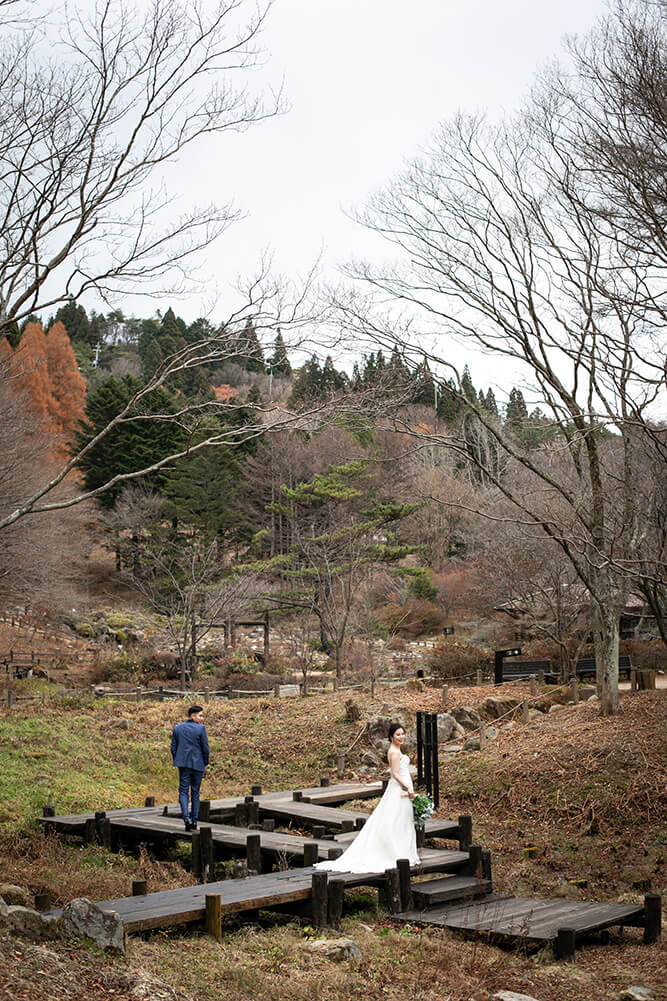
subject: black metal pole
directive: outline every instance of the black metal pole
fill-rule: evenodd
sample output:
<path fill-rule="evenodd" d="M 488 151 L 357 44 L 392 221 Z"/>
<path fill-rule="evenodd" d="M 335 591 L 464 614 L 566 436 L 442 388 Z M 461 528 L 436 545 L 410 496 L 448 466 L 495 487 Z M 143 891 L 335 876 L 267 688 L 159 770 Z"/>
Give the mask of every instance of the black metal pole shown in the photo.
<path fill-rule="evenodd" d="M 500 685 L 503 683 L 503 663 L 504 651 L 496 651 L 494 655 L 494 685 Z"/>
<path fill-rule="evenodd" d="M 432 795 L 432 757 L 431 725 L 430 718 L 431 714 L 424 713 L 424 775 L 427 794 Z"/>
<path fill-rule="evenodd" d="M 432 736 L 433 758 L 433 802 L 436 809 L 439 807 L 439 765 L 438 742 L 438 733 L 437 724 L 438 718 L 436 712 L 432 716 Z"/>
<path fill-rule="evenodd" d="M 417 785 L 421 787 L 423 780 L 423 743 L 422 720 L 422 713 L 417 711 L 416 718 L 417 752 Z"/>

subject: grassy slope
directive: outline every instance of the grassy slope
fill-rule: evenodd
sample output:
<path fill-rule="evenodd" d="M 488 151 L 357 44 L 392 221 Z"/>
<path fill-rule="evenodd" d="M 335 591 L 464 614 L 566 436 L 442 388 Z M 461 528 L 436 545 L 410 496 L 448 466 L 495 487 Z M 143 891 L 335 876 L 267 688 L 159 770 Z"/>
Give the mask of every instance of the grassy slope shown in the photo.
<path fill-rule="evenodd" d="M 624 698 L 619 718 L 601 722 L 592 706 L 583 704 L 508 730 L 482 754 L 464 755 L 442 766 L 443 815 L 472 812 L 477 840 L 493 850 L 496 885 L 509 892 L 640 901 L 644 886 L 660 892 L 664 870 L 665 698 L 659 693 Z M 575 966 L 552 966 L 546 958 L 527 958 L 457 938 L 441 930 L 394 929 L 366 899 L 359 914 L 345 919 L 344 933 L 358 940 L 364 957 L 360 966 L 340 968 L 309 957 L 303 949 L 304 930 L 296 921 L 262 931 L 250 926 L 228 933 L 221 948 L 197 933 L 169 933 L 132 941 L 129 958 L 118 962 L 55 946 L 52 952 L 68 979 L 71 998 L 85 997 L 94 982 L 115 983 L 113 997 L 131 998 L 130 981 L 153 974 L 187 998 L 338 999 L 364 995 L 374 1000 L 409 995 L 422 1001 L 483 1001 L 502 987 L 549 1000 L 613 998 L 628 983 L 660 984 L 661 949 L 643 949 L 632 932 L 625 944 L 583 950 Z M 149 794 L 161 803 L 175 800 L 175 779 L 168 754 L 169 730 L 185 708 L 173 704 L 49 703 L 0 715 L 0 796 L 2 827 L 1 877 L 37 890 L 47 888 L 60 900 L 83 893 L 96 899 L 128 892 L 129 878 L 143 872 L 155 888 L 187 884 L 191 878 L 176 861 L 159 863 L 61 843 L 35 833 L 34 820 L 47 799 L 61 812 L 138 804 Z M 344 722 L 344 694 L 298 700 L 257 700 L 210 704 L 206 711 L 213 763 L 206 780 L 206 796 L 245 792 L 258 780 L 267 789 L 309 784 L 331 772 L 336 752 L 352 744 L 361 724 Z M 437 692 L 409 693 L 386 690 L 372 705 L 368 694 L 356 697 L 364 718 L 381 706 L 383 696 L 407 723 L 414 708 L 437 709 Z M 21 982 L 4 984 L 8 997 L 39 999 L 37 967 L 47 959 L 24 948 Z M 456 703 L 479 704 L 489 691 L 474 689 L 457 692 Z M 17 945 L 3 941 L 0 950 L 0 966 Z M 574 877 L 588 880 L 585 890 L 572 884 Z M 349 760 L 355 764 L 363 747 L 357 745 Z M 121 719 L 132 720 L 129 731 L 117 727 Z"/>

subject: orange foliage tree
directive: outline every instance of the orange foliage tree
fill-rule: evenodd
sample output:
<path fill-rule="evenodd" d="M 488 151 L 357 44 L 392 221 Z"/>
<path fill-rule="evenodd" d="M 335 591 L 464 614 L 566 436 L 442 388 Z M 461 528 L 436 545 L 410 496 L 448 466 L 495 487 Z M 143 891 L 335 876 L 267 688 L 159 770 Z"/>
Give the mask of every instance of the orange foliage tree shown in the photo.
<path fill-rule="evenodd" d="M 56 322 L 49 330 L 46 340 L 46 357 L 54 404 L 54 415 L 62 431 L 67 434 L 72 432 L 84 415 L 86 388 L 85 380 L 79 371 L 68 334 L 62 322 Z"/>
<path fill-rule="evenodd" d="M 46 336 L 41 323 L 32 322 L 27 324 L 15 353 L 16 365 L 16 374 L 21 393 L 30 409 L 41 419 L 44 430 L 58 431 L 56 418 L 57 406 L 53 393 L 48 369 Z"/>

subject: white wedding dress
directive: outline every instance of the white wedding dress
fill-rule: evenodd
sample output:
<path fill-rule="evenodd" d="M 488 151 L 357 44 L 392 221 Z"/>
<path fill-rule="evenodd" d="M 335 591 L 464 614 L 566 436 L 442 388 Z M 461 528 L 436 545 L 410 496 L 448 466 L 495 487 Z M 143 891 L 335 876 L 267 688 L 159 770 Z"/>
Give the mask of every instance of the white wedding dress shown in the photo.
<path fill-rule="evenodd" d="M 315 868 L 330 871 L 360 873 L 377 873 L 395 867 L 398 859 L 409 859 L 412 865 L 418 865 L 420 861 L 417 851 L 412 802 L 404 792 L 403 785 L 413 792 L 413 784 L 409 769 L 409 756 L 401 753 L 399 772 L 403 787 L 392 776 L 379 803 L 347 850 L 336 859 L 317 863 Z"/>

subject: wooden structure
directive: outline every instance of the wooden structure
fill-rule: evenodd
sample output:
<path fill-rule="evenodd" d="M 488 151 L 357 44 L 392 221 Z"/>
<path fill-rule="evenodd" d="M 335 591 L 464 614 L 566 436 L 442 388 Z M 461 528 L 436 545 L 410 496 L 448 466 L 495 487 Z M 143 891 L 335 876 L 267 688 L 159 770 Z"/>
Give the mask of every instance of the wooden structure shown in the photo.
<path fill-rule="evenodd" d="M 437 713 L 416 712 L 417 754 L 417 786 L 425 785 L 427 794 L 431 796 L 435 808 L 439 808 L 439 765 L 438 742 Z"/>
<path fill-rule="evenodd" d="M 224 636 L 225 646 L 230 646 L 234 647 L 236 644 L 236 627 L 258 627 L 263 629 L 263 660 L 264 666 L 268 665 L 270 646 L 270 628 L 269 613 L 266 609 L 261 619 L 245 620 L 238 620 L 230 618 L 222 622 L 212 622 L 206 623 L 207 629 L 214 628 L 218 628 L 224 630 Z"/>

